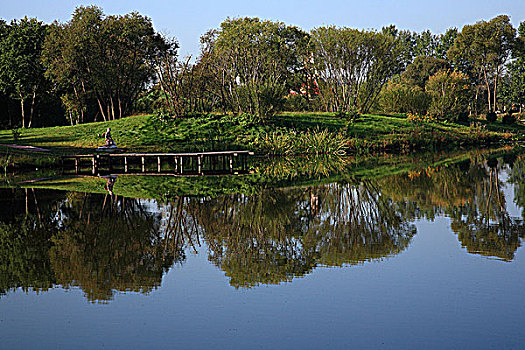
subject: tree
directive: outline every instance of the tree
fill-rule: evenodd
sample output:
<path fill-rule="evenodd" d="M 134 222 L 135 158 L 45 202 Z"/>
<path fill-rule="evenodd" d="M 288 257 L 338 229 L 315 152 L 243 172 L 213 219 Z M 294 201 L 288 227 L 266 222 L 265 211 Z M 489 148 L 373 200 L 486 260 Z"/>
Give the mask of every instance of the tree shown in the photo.
<path fill-rule="evenodd" d="M 320 88 L 320 95 L 326 110 L 334 112 L 339 111 L 345 112 L 355 109 L 362 113 L 368 112 L 376 100 L 384 84 L 395 74 L 399 73 L 404 67 L 404 61 L 405 53 L 400 41 L 390 32 L 379 33 L 374 31 L 360 31 L 355 29 L 330 27 L 318 27 L 312 31 L 311 35 L 313 55 Z"/>
<path fill-rule="evenodd" d="M 468 75 L 470 70 L 475 75 L 483 82 L 487 93 L 488 111 L 496 111 L 496 100 L 499 81 L 504 69 L 504 67 L 510 57 L 515 41 L 516 30 L 512 26 L 509 17 L 505 15 L 500 15 L 487 22 L 482 20 L 473 25 L 466 25 L 458 35 L 453 45 L 450 49 L 447 54 L 454 62 L 456 68 L 460 69 Z"/>
<path fill-rule="evenodd" d="M 155 77 L 154 59 L 164 53 L 169 45 L 162 36 L 155 32 L 150 19 L 135 12 L 121 16 L 105 16 L 100 8 L 94 6 L 82 7 L 76 9 L 71 20 L 64 24 L 54 23 L 49 37 L 44 46 L 44 62 L 53 81 L 63 88 L 66 96 L 63 100 L 67 108 L 79 114 L 82 122 L 86 102 L 89 98 L 94 100 L 104 120 L 119 119 L 129 114 L 133 104 L 141 92 Z"/>
<path fill-rule="evenodd" d="M 506 105 L 511 107 L 515 105 L 519 105 L 520 114 L 525 104 L 525 21 L 521 22 L 518 30 L 519 36 L 515 46 L 513 56 L 514 60 L 509 63 L 506 68 L 506 74 L 503 79 L 499 96 L 502 98 Z"/>
<path fill-rule="evenodd" d="M 400 75 L 406 83 L 410 85 L 415 85 L 424 88 L 429 78 L 440 70 L 449 69 L 450 67 L 449 63 L 445 60 L 433 57 L 427 56 L 417 56 L 414 62 L 407 66 L 407 69 Z"/>
<path fill-rule="evenodd" d="M 432 97 L 432 102 L 430 106 L 430 112 L 442 118 L 448 118 L 455 117 L 466 109 L 466 102 L 469 89 L 469 82 L 468 77 L 463 73 L 458 71 L 454 71 L 450 70 L 441 70 L 429 78 L 426 84 L 426 90 Z"/>
<path fill-rule="evenodd" d="M 44 68 L 41 62 L 42 46 L 44 42 L 46 34 L 46 25 L 34 18 L 30 19 L 26 17 L 19 21 L 14 20 L 7 26 L 2 24 L 0 32 L 0 90 L 19 101 L 21 112 L 21 124 L 23 128 L 31 126 L 37 100 L 45 88 Z M 25 109 L 29 106 L 29 110 Z"/>
<path fill-rule="evenodd" d="M 178 45 L 174 39 L 169 41 L 170 47 L 166 54 L 159 58 L 156 64 L 157 70 L 158 84 L 155 88 L 160 92 L 160 96 L 157 101 L 158 106 L 162 113 L 168 114 L 172 116 L 178 116 L 189 115 L 197 113 L 210 112 L 218 99 L 217 95 L 213 93 L 214 85 L 213 87 L 214 73 L 207 69 L 207 60 L 204 56 L 195 64 L 191 64 L 191 55 L 184 60 L 179 59 L 177 51 Z"/>
<path fill-rule="evenodd" d="M 446 30 L 445 33 L 438 36 L 437 43 L 435 50 L 434 57 L 441 59 L 448 60 L 448 56 L 447 54 L 448 50 L 452 47 L 457 37 L 458 33 L 457 28 L 453 27 Z"/>
<path fill-rule="evenodd" d="M 302 60 L 308 37 L 306 33 L 296 27 L 288 26 L 281 22 L 263 21 L 257 18 L 243 18 L 239 19 L 228 19 L 221 23 L 220 29 L 207 32 L 201 39 L 202 46 L 201 61 L 207 64 L 208 69 L 214 72 L 216 90 L 215 94 L 220 96 L 225 108 L 229 108 L 235 113 L 249 113 L 263 117 L 269 116 L 281 109 L 287 90 L 287 79 L 295 72 L 301 69 L 304 65 Z"/>

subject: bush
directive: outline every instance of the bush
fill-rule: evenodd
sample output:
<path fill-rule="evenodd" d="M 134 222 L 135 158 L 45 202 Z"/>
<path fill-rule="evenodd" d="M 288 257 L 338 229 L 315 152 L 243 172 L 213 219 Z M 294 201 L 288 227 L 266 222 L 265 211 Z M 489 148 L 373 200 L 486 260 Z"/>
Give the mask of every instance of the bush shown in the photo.
<path fill-rule="evenodd" d="M 486 119 L 487 121 L 492 123 L 496 121 L 497 119 L 497 114 L 494 112 L 488 112 L 486 116 Z"/>
<path fill-rule="evenodd" d="M 447 70 L 441 70 L 429 78 L 425 88 L 427 93 L 433 98 L 429 108 L 429 112 L 436 116 L 450 120 L 454 119 L 460 112 L 466 109 L 469 92 L 469 79 L 465 74 L 457 71 Z"/>
<path fill-rule="evenodd" d="M 459 112 L 455 120 L 458 123 L 465 123 L 469 121 L 469 116 L 468 112 Z"/>
<path fill-rule="evenodd" d="M 384 112 L 390 113 L 394 112 L 420 114 L 426 114 L 428 110 L 431 101 L 431 97 L 423 90 L 417 86 L 412 86 L 392 80 L 382 89 L 379 98 L 380 109 Z"/>
<path fill-rule="evenodd" d="M 510 125 L 515 123 L 516 121 L 516 117 L 515 117 L 510 113 L 508 113 L 503 116 L 502 121 L 503 124 L 507 124 Z"/>
<path fill-rule="evenodd" d="M 360 115 L 355 109 L 351 109 L 348 111 L 340 111 L 336 112 L 335 116 L 339 118 L 345 119 L 345 120 L 349 121 L 353 121 L 357 119 Z"/>
<path fill-rule="evenodd" d="M 283 110 L 293 112 L 299 112 L 308 111 L 309 109 L 309 104 L 306 98 L 300 95 L 290 95 L 285 98 L 285 100 Z"/>

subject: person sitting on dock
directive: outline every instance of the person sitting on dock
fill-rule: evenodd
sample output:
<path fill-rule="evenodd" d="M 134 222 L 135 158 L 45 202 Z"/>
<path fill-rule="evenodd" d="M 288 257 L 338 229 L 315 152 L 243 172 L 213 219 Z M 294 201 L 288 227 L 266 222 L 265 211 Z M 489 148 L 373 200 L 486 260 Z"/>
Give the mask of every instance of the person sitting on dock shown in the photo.
<path fill-rule="evenodd" d="M 111 133 L 111 128 L 108 127 L 106 133 L 105 131 L 102 135 L 104 136 L 105 140 L 105 146 L 108 147 L 113 146 L 117 146 L 112 138 Z"/>

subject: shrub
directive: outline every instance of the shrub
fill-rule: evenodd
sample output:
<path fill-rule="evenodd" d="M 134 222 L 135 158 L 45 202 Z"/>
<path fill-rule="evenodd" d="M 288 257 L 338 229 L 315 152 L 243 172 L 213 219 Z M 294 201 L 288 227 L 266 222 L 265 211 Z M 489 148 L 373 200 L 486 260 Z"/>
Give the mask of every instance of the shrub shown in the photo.
<path fill-rule="evenodd" d="M 353 109 L 348 110 L 350 111 L 340 111 L 336 112 L 335 116 L 346 120 L 349 121 L 353 121 L 357 119 L 360 115 L 357 110 Z"/>
<path fill-rule="evenodd" d="M 441 118 L 451 119 L 466 108 L 469 91 L 469 78 L 463 73 L 458 71 L 446 70 L 441 70 L 429 78 L 425 88 L 427 93 L 432 97 L 432 101 L 428 111 Z"/>
<path fill-rule="evenodd" d="M 325 129 L 317 128 L 303 132 L 289 131 L 282 130 L 259 135 L 256 141 L 256 145 L 262 150 L 269 154 L 280 155 L 307 154 L 344 154 L 347 146 L 347 141 L 343 134 L 330 132 Z"/>
<path fill-rule="evenodd" d="M 19 137 L 20 139 L 21 133 L 21 132 L 19 128 L 16 128 L 11 130 L 13 138 L 16 141 L 18 141 Z"/>
<path fill-rule="evenodd" d="M 514 124 L 516 121 L 516 117 L 515 117 L 510 113 L 508 113 L 503 116 L 502 121 L 503 124 L 509 124 L 507 125 Z"/>
<path fill-rule="evenodd" d="M 380 108 L 381 108 L 383 112 L 392 112 L 426 114 L 432 98 L 422 89 L 418 86 L 411 86 L 401 82 L 397 82 L 396 80 L 392 80 L 383 88 L 380 94 L 379 99 Z"/>
<path fill-rule="evenodd" d="M 457 117 L 456 117 L 455 121 L 459 123 L 465 123 L 469 121 L 469 116 L 468 112 L 463 111 L 463 112 L 458 113 Z"/>
<path fill-rule="evenodd" d="M 487 121 L 492 123 L 496 121 L 497 119 L 497 114 L 494 112 L 488 112 L 486 116 L 486 119 Z"/>
<path fill-rule="evenodd" d="M 308 111 L 309 109 L 309 104 L 306 98 L 300 95 L 296 94 L 295 95 L 291 94 L 285 98 L 283 109 L 283 110 L 287 111 L 296 112 Z"/>
<path fill-rule="evenodd" d="M 437 122 L 437 118 L 434 116 L 428 113 L 424 115 L 423 115 L 408 113 L 407 116 L 407 121 L 418 124 L 426 123 Z"/>

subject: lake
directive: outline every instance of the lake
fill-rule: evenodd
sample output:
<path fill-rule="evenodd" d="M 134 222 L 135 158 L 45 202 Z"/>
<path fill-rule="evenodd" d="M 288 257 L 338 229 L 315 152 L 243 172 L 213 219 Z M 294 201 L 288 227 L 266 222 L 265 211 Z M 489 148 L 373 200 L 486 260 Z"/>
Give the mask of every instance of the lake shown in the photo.
<path fill-rule="evenodd" d="M 518 150 L 503 149 L 437 155 L 335 159 L 268 159 L 252 163 L 253 174 L 237 176 L 194 177 L 136 176 L 104 177 L 38 174 L 22 174 L 7 178 L 0 195 L 0 349 L 43 349 L 96 348 L 121 349 L 342 348 L 398 349 L 403 348 L 433 348 L 522 349 L 525 343 L 525 304 L 521 301 L 525 289 L 524 216 L 525 202 L 525 155 Z"/>

